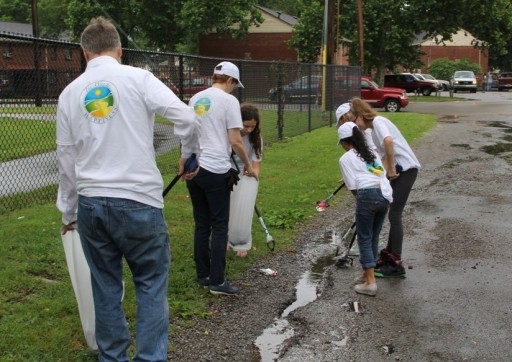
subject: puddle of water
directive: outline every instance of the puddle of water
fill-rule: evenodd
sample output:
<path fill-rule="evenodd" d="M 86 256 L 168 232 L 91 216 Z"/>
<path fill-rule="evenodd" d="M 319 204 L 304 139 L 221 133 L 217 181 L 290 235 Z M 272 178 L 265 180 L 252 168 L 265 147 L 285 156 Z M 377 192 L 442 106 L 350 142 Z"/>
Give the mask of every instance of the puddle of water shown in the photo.
<path fill-rule="evenodd" d="M 488 122 L 487 125 L 488 127 L 503 128 L 511 128 L 507 123 L 499 121 L 490 121 L 492 122 Z"/>
<path fill-rule="evenodd" d="M 489 154 L 494 155 L 495 155 L 506 152 L 511 152 L 512 150 L 512 143 L 498 143 L 494 145 L 485 146 L 481 147 L 481 150 Z"/>
<path fill-rule="evenodd" d="M 294 332 L 286 318 L 291 312 L 312 302 L 317 298 L 320 293 L 318 287 L 323 277 L 324 273 L 326 267 L 335 263 L 331 255 L 319 257 L 313 265 L 310 271 L 304 272 L 301 277 L 296 286 L 296 300 L 284 310 L 280 317 L 269 327 L 264 330 L 262 334 L 256 339 L 255 344 L 259 349 L 262 362 L 271 362 L 276 361 L 279 356 L 280 350 L 285 341 L 294 336 Z"/>

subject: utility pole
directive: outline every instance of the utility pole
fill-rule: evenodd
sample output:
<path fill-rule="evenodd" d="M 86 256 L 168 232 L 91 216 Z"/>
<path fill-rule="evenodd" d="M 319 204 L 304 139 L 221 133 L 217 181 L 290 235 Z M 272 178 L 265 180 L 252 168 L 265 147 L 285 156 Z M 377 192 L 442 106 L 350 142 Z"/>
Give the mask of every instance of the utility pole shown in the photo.
<path fill-rule="evenodd" d="M 360 61 L 361 73 L 364 74 L 364 46 L 363 25 L 363 17 L 362 0 L 357 0 L 358 25 L 358 29 L 359 49 L 359 57 Z"/>
<path fill-rule="evenodd" d="M 41 85 L 40 60 L 40 55 L 39 32 L 38 19 L 37 4 L 37 0 L 31 0 L 32 14 L 32 26 L 34 50 L 34 86 L 35 84 L 34 91 L 35 105 L 41 108 L 42 104 Z"/>

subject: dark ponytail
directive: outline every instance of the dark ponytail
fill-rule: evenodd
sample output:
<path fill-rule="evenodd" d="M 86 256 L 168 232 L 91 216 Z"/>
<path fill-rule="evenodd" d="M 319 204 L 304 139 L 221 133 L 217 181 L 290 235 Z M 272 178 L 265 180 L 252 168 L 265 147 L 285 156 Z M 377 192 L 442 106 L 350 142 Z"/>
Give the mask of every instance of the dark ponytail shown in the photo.
<path fill-rule="evenodd" d="M 366 162 L 372 164 L 375 160 L 375 155 L 368 146 L 366 140 L 365 135 L 361 132 L 357 126 L 354 126 L 352 132 L 352 136 L 341 140 L 341 141 L 345 142 L 350 143 L 355 150 L 359 157 L 363 159 Z"/>

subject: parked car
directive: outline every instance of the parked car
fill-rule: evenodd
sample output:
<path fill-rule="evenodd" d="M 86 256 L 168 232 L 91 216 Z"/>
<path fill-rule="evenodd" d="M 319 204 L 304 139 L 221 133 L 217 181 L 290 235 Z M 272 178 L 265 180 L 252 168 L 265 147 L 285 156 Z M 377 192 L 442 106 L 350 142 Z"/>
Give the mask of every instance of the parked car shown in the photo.
<path fill-rule="evenodd" d="M 181 99 L 185 101 L 189 100 L 192 96 L 199 92 L 208 88 L 212 85 L 212 80 L 211 76 L 196 76 L 198 77 L 186 78 L 183 81 L 183 88 L 181 94 L 179 84 L 176 85 L 177 89 L 177 95 L 181 95 Z"/>
<path fill-rule="evenodd" d="M 425 80 L 429 80 L 436 81 L 438 84 L 438 89 L 442 91 L 448 91 L 450 87 L 450 82 L 446 80 L 441 80 L 437 79 L 431 75 L 429 74 L 418 73 L 414 73 L 415 76 L 421 79 Z"/>
<path fill-rule="evenodd" d="M 360 97 L 369 103 L 372 107 L 379 108 L 384 108 L 385 111 L 392 112 L 396 112 L 405 107 L 409 104 L 409 100 L 404 89 L 381 87 L 369 77 L 364 76 L 360 78 Z M 349 101 L 351 97 L 347 97 L 346 94 L 342 94 L 344 88 L 340 86 L 335 88 L 338 93 L 334 95 L 334 103 L 339 104 Z M 318 88 L 317 104 L 322 104 L 322 85 L 320 80 Z M 340 79 L 337 81 L 341 82 L 344 80 Z M 352 81 L 347 82 L 351 83 Z"/>
<path fill-rule="evenodd" d="M 504 72 L 499 75 L 498 79 L 498 83 L 497 87 L 499 91 L 507 90 L 512 89 L 512 72 Z"/>
<path fill-rule="evenodd" d="M 310 76 L 303 76 L 290 83 L 283 85 L 282 90 L 283 94 L 283 98 L 285 102 L 297 101 L 305 101 L 310 102 L 315 100 L 317 95 L 317 89 L 320 82 L 321 76 L 314 75 Z M 277 86 L 269 90 L 268 94 L 268 98 L 272 101 L 277 101 L 278 93 Z"/>
<path fill-rule="evenodd" d="M 438 83 L 428 80 L 422 80 L 416 77 L 410 73 L 403 73 L 399 74 L 389 74 L 384 76 L 384 87 L 387 87 L 404 89 L 408 92 L 418 92 L 425 96 L 430 96 L 431 92 L 436 92 L 438 88 Z"/>
<path fill-rule="evenodd" d="M 450 80 L 451 86 L 454 93 L 458 91 L 469 91 L 473 93 L 477 93 L 477 80 L 474 72 L 470 71 L 456 71 Z"/>
<path fill-rule="evenodd" d="M 397 112 L 402 108 L 406 107 L 409 103 L 409 100 L 404 89 L 397 88 L 381 87 L 375 82 L 368 77 L 361 77 L 361 98 L 369 103 L 372 107 L 381 108 L 388 112 Z"/>

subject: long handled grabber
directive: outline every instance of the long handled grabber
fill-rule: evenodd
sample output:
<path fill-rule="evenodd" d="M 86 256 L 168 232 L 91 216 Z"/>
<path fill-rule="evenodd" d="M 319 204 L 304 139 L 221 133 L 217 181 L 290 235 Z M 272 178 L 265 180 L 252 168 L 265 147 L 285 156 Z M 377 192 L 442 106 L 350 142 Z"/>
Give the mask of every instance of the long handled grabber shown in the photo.
<path fill-rule="evenodd" d="M 316 209 L 318 212 L 322 212 L 326 210 L 329 206 L 329 202 L 345 185 L 344 181 L 329 197 L 324 200 L 317 201 L 316 204 Z"/>
<path fill-rule="evenodd" d="M 340 243 L 342 245 L 346 245 L 345 241 L 349 239 L 350 241 L 344 255 L 336 261 L 335 265 L 340 268 L 347 268 L 353 265 L 353 258 L 349 256 L 350 251 L 354 243 L 356 236 L 356 223 L 355 221 L 343 236 Z M 339 248 L 336 249 L 336 255 L 338 255 Z"/>
<path fill-rule="evenodd" d="M 177 174 L 170 183 L 165 189 L 162 194 L 164 198 L 167 194 L 173 187 L 185 172 L 191 172 L 198 168 L 198 164 L 196 159 L 196 155 L 194 152 L 187 160 L 185 163 L 184 168 L 184 172 L 180 174 Z"/>
<path fill-rule="evenodd" d="M 267 247 L 271 250 L 269 251 L 274 251 L 275 246 L 275 242 L 274 239 L 269 232 L 266 226 L 262 216 L 255 204 L 254 209 L 258 217 L 260 223 L 266 235 L 266 241 Z"/>

